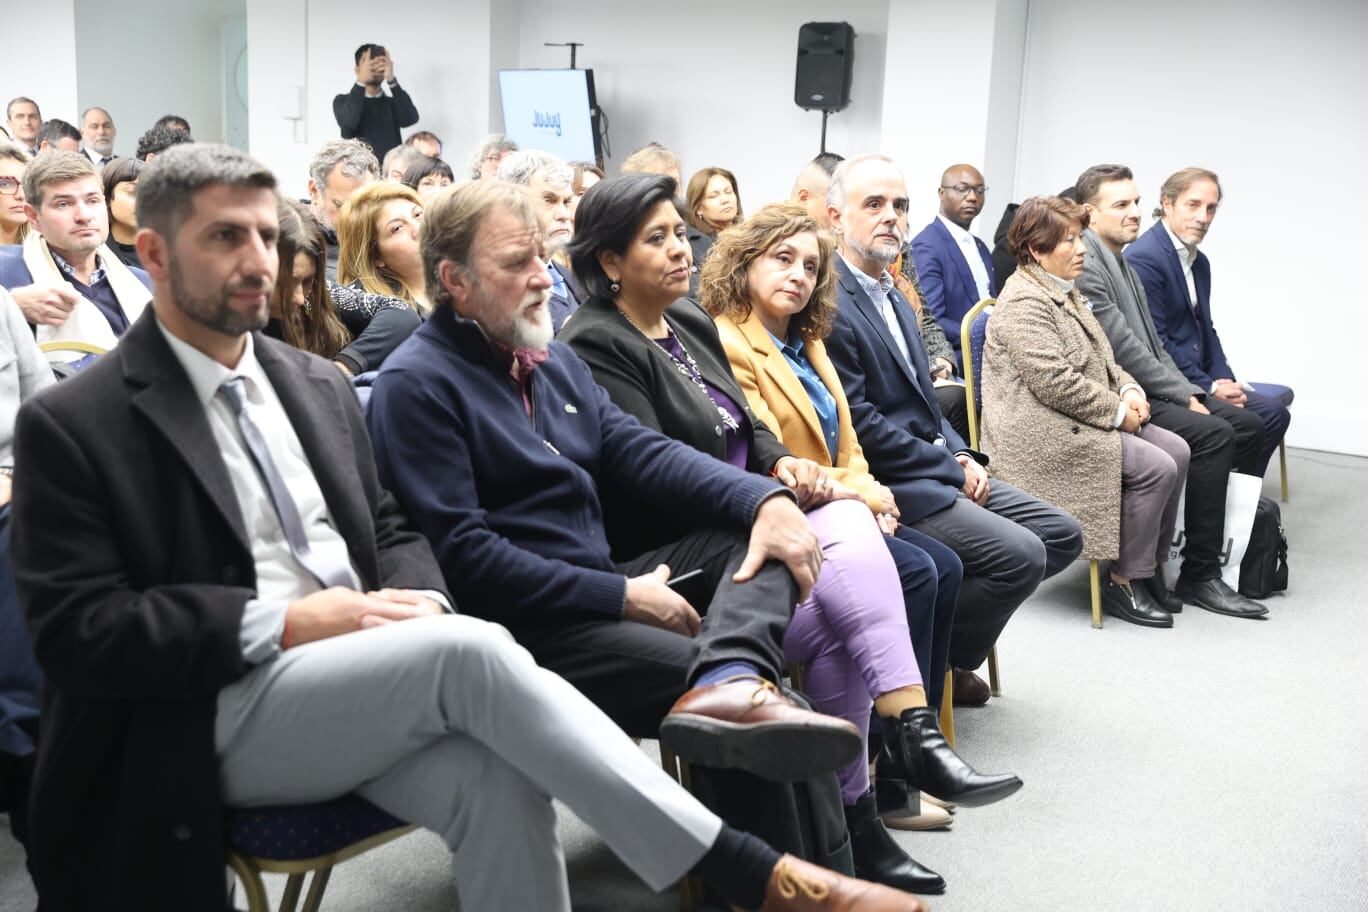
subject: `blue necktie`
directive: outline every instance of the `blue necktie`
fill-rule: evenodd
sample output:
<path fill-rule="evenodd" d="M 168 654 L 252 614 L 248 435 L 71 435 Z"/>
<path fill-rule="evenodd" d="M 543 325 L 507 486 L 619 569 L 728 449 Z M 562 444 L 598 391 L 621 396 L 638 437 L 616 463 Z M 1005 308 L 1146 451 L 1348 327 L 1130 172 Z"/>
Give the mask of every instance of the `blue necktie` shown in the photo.
<path fill-rule="evenodd" d="M 311 549 L 298 509 L 274 461 L 259 429 L 245 411 L 246 400 L 242 377 L 233 377 L 223 383 L 217 391 L 234 414 L 251 458 L 269 494 L 291 552 L 300 565 L 313 576 L 323 588 L 338 586 L 350 588 L 354 586 L 348 567 L 336 565 Z"/>

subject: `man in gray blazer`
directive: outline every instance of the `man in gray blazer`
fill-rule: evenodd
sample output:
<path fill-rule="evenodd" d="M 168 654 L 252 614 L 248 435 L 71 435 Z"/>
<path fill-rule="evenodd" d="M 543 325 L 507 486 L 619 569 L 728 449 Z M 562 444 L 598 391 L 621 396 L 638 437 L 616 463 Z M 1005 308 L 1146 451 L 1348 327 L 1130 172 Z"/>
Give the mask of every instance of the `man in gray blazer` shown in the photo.
<path fill-rule="evenodd" d="M 1262 616 L 1266 610 L 1223 584 L 1220 578 L 1228 472 L 1250 472 L 1257 465 L 1262 442 L 1261 423 L 1254 415 L 1212 397 L 1186 379 L 1164 347 L 1154 326 L 1141 280 L 1121 255 L 1124 247 L 1138 236 L 1140 224 L 1139 193 L 1129 168 L 1119 165 L 1097 165 L 1083 172 L 1075 186 L 1076 198 L 1090 212 L 1090 226 L 1082 233 L 1088 256 L 1077 284 L 1108 337 L 1117 363 L 1140 383 L 1151 403 L 1151 422 L 1186 439 L 1191 450 L 1185 509 L 1186 543 L 1180 577 L 1173 594 L 1168 593 L 1159 574 L 1144 582 L 1171 613 L 1181 610 L 1183 600 L 1219 613 L 1244 617 Z"/>

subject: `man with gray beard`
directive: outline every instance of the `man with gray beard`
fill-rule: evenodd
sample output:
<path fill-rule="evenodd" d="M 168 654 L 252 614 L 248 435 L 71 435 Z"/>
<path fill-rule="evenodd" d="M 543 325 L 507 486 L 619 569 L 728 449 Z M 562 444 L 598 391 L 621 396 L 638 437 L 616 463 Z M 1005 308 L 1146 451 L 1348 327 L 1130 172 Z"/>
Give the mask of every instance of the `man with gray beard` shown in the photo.
<path fill-rule="evenodd" d="M 887 269 L 901 250 L 903 239 L 899 221 L 909 205 L 904 176 L 888 157 L 868 155 L 842 162 L 828 187 L 828 210 L 840 252 L 838 314 L 826 346 L 844 387 L 856 433 L 873 475 L 894 491 L 903 526 L 928 535 L 954 550 L 965 565 L 948 661 L 956 671 L 955 698 L 960 704 L 986 702 L 989 689 L 970 672 L 981 665 L 1016 608 L 1046 579 L 1076 559 L 1082 548 L 1082 529 L 1071 516 L 1001 481 L 988 479 L 988 456 L 972 451 L 942 416 L 911 306 L 896 288 Z"/>
<path fill-rule="evenodd" d="M 565 322 L 579 307 L 581 294 L 575 280 L 565 251 L 572 239 L 574 224 L 570 206 L 574 203 L 573 170 L 556 156 L 536 149 L 512 152 L 501 162 L 495 175 L 496 179 L 526 186 L 531 190 L 538 204 L 537 213 L 543 244 L 548 276 L 552 283 L 548 302 L 554 331 L 559 332 Z"/>

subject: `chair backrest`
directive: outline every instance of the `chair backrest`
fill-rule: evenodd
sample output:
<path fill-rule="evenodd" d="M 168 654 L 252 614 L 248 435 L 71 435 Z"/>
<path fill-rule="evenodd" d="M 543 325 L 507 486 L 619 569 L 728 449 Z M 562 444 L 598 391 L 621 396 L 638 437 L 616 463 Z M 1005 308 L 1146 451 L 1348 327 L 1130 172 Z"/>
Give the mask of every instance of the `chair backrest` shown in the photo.
<path fill-rule="evenodd" d="M 107 349 L 92 343 L 73 340 L 62 340 L 58 339 L 39 343 L 38 348 L 47 360 L 56 378 L 60 380 L 73 375 L 85 369 L 99 357 L 106 353 Z"/>
<path fill-rule="evenodd" d="M 986 298 L 974 305 L 965 315 L 961 324 L 961 342 L 963 367 L 965 375 L 967 407 L 970 436 L 969 445 L 977 450 L 979 446 L 979 435 L 981 392 L 982 358 L 986 335 L 986 327 L 995 305 L 995 298 Z"/>

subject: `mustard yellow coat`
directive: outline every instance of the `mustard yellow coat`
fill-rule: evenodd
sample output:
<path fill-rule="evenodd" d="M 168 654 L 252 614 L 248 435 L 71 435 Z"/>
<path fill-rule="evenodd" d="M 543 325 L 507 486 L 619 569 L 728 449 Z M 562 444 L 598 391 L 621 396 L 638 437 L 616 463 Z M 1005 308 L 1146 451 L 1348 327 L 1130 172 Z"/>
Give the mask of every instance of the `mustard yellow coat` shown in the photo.
<path fill-rule="evenodd" d="M 806 391 L 754 311 L 745 321 L 738 323 L 726 315 L 716 318 L 717 327 L 731 367 L 752 411 L 780 440 L 793 455 L 832 469 L 831 475 L 843 484 L 856 490 L 872 511 L 882 512 L 882 487 L 872 475 L 855 435 L 846 398 L 837 373 L 820 340 L 805 342 L 804 351 L 813 368 L 836 401 L 839 423 L 837 455 L 834 464 L 816 412 Z"/>

